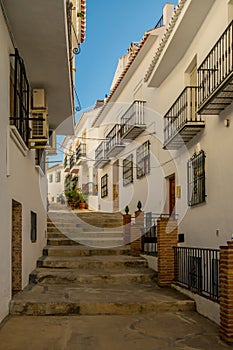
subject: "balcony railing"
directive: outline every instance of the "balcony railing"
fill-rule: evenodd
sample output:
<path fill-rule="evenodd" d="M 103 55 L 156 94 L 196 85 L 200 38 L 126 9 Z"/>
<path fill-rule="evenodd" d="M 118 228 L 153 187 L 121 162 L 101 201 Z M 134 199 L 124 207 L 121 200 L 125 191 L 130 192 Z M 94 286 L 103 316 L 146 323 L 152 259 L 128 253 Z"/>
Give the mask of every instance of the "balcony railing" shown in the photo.
<path fill-rule="evenodd" d="M 120 127 L 119 125 L 115 125 L 106 137 L 108 139 L 106 143 L 106 153 L 108 157 L 114 157 L 120 153 L 125 147 L 125 146 L 122 142 L 120 132 Z"/>
<path fill-rule="evenodd" d="M 22 58 L 21 58 L 17 49 L 15 49 L 15 53 L 10 55 L 12 62 L 12 66 L 14 70 L 11 78 L 11 82 L 12 86 L 10 100 L 11 98 L 11 110 L 10 123 L 16 127 L 24 142 L 28 147 L 28 142 L 30 135 L 30 129 L 29 122 L 30 118 L 29 114 L 30 98 L 30 88 L 26 73 L 24 62 Z"/>
<path fill-rule="evenodd" d="M 106 141 L 102 141 L 98 147 L 97 148 L 95 152 L 95 167 L 100 168 L 102 168 L 110 161 L 106 154 Z"/>
<path fill-rule="evenodd" d="M 70 156 L 70 170 L 74 167 L 75 163 L 75 158 L 73 154 Z"/>
<path fill-rule="evenodd" d="M 202 294 L 204 296 L 219 301 L 219 254 L 219 250 L 215 249 L 207 249 L 184 247 L 174 247 L 175 251 L 175 281 L 181 284 L 195 292 Z"/>
<path fill-rule="evenodd" d="M 144 101 L 135 101 L 128 109 L 124 114 L 121 119 L 121 138 L 127 140 L 132 140 L 134 139 L 142 133 L 146 128 L 146 126 L 144 122 Z"/>
<path fill-rule="evenodd" d="M 64 172 L 69 172 L 70 170 L 70 163 L 68 155 L 65 155 L 64 162 Z"/>
<path fill-rule="evenodd" d="M 217 115 L 229 105 L 233 99 L 233 21 L 232 21 L 210 52 L 198 69 L 199 89 L 199 102 L 198 111 L 200 114 Z"/>
<path fill-rule="evenodd" d="M 198 87 L 186 87 L 169 110 L 165 115 L 164 142 L 164 148 L 169 149 L 177 149 L 186 143 L 188 143 L 205 125 L 205 123 L 201 116 L 197 114 L 197 99 Z"/>
<path fill-rule="evenodd" d="M 85 143 L 81 143 L 76 149 L 76 162 L 79 163 L 80 163 L 82 159 L 86 157 L 86 145 Z"/>

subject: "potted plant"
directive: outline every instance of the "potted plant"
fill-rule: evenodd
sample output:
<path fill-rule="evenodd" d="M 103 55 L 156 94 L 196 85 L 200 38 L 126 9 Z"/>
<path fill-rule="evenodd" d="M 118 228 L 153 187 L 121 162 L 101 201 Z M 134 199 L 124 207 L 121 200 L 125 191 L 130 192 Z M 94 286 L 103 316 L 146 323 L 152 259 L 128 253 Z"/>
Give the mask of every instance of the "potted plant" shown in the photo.
<path fill-rule="evenodd" d="M 86 202 L 83 194 L 81 190 L 79 192 L 79 209 L 85 209 L 86 207 Z"/>
<path fill-rule="evenodd" d="M 66 192 L 65 191 L 65 195 L 67 200 L 68 205 L 73 209 L 78 207 L 79 201 L 79 195 L 77 191 L 75 190 L 70 190 Z"/>

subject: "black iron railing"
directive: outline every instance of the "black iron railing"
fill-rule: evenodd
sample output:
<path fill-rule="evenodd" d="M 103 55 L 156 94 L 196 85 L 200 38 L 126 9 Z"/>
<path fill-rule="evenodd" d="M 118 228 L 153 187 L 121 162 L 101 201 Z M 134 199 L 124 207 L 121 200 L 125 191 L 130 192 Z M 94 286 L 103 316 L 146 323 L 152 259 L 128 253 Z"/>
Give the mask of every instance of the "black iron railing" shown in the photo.
<path fill-rule="evenodd" d="M 127 110 L 124 114 L 121 119 L 121 136 L 122 136 L 129 130 L 134 126 L 144 126 L 144 101 L 135 101 Z"/>
<path fill-rule="evenodd" d="M 144 223 L 144 233 L 142 237 L 142 247 L 143 253 L 150 255 L 157 255 L 157 221 L 159 217 L 157 214 L 153 214 L 152 212 L 147 212 L 146 214 L 145 212 Z"/>
<path fill-rule="evenodd" d="M 24 62 L 22 58 L 21 58 L 17 49 L 15 49 L 15 53 L 10 55 L 12 62 L 12 69 L 11 82 L 12 86 L 10 99 L 11 111 L 10 122 L 15 126 L 24 141 L 26 145 L 28 145 L 28 141 L 30 137 L 29 115 L 30 99 L 30 88 L 26 73 Z"/>
<path fill-rule="evenodd" d="M 65 155 L 64 162 L 64 167 L 65 169 L 68 165 L 68 157 L 69 156 Z"/>
<path fill-rule="evenodd" d="M 208 249 L 185 247 L 174 247 L 175 253 L 175 281 L 183 285 L 193 291 L 201 294 L 206 297 L 210 298 L 217 301 L 219 300 L 219 262 L 220 256 L 219 250 L 215 249 Z"/>
<path fill-rule="evenodd" d="M 164 118 L 165 118 L 165 125 L 164 129 L 165 143 L 166 144 L 176 135 L 182 130 L 185 125 L 193 125 L 199 123 L 205 123 L 201 116 L 197 114 L 197 99 L 198 87 L 186 87 L 166 114 Z"/>
<path fill-rule="evenodd" d="M 75 157 L 73 153 L 70 157 L 70 169 L 72 169 L 74 167 L 75 163 Z"/>
<path fill-rule="evenodd" d="M 106 138 L 108 139 L 106 143 L 106 151 L 107 153 L 112 150 L 115 146 L 122 145 L 121 137 L 120 132 L 120 128 L 118 124 L 117 123 L 107 135 Z"/>
<path fill-rule="evenodd" d="M 163 14 L 155 26 L 154 29 L 162 27 L 164 24 Z"/>
<path fill-rule="evenodd" d="M 101 160 L 105 160 L 107 159 L 106 154 L 106 141 L 102 141 L 98 147 L 97 148 L 95 152 L 95 160 L 97 161 Z"/>
<path fill-rule="evenodd" d="M 199 107 L 212 95 L 219 86 L 223 84 L 232 75 L 233 67 L 233 21 L 232 21 L 222 35 L 210 52 L 198 69 L 199 91 Z"/>
<path fill-rule="evenodd" d="M 86 157 L 86 144 L 82 143 L 76 148 L 76 160 L 77 162 L 80 158 L 85 157 Z"/>

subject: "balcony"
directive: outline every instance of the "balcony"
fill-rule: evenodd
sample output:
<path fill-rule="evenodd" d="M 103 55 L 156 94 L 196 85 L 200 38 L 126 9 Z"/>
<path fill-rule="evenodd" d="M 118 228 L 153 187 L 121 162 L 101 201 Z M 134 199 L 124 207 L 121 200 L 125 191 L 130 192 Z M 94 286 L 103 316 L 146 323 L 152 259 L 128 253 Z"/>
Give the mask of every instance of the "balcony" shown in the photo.
<path fill-rule="evenodd" d="M 64 162 L 64 172 L 70 172 L 70 163 L 68 155 L 65 155 Z"/>
<path fill-rule="evenodd" d="M 79 170 L 78 164 L 77 166 L 75 159 L 76 161 L 76 157 L 75 154 L 72 154 L 70 157 L 70 173 L 74 174 L 78 174 Z"/>
<path fill-rule="evenodd" d="M 107 139 L 108 139 L 106 143 L 106 151 L 107 157 L 114 157 L 118 155 L 125 147 L 121 140 L 120 130 L 120 126 L 119 125 L 115 125 L 109 133 L 108 132 Z"/>
<path fill-rule="evenodd" d="M 195 136 L 205 127 L 205 123 L 201 116 L 197 114 L 197 101 L 198 87 L 186 87 L 169 110 L 165 116 L 164 140 L 164 149 L 177 149 L 181 147 L 188 142 Z"/>
<path fill-rule="evenodd" d="M 76 148 L 76 161 L 77 165 L 79 165 L 83 162 L 82 161 L 86 160 L 86 144 L 82 143 Z"/>
<path fill-rule="evenodd" d="M 232 103 L 233 97 L 233 23 L 232 21 L 198 69 L 198 75 L 200 88 L 199 89 L 199 100 L 198 113 L 205 115 L 219 115 L 226 107 Z"/>
<path fill-rule="evenodd" d="M 106 153 L 106 141 L 102 141 L 98 147 L 97 148 L 95 152 L 95 167 L 100 169 L 104 167 L 110 160 L 107 156 Z"/>
<path fill-rule="evenodd" d="M 124 140 L 133 140 L 137 137 L 146 129 L 146 125 L 144 123 L 144 101 L 135 101 L 128 109 L 124 114 L 121 119 L 121 138 Z"/>

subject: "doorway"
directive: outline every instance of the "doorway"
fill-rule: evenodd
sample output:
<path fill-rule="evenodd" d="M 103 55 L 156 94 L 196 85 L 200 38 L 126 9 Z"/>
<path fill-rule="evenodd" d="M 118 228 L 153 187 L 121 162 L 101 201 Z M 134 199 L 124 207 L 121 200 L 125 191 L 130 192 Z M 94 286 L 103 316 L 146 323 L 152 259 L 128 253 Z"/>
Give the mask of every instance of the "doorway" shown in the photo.
<path fill-rule="evenodd" d="M 12 200 L 12 243 L 11 260 L 12 266 L 11 270 L 12 282 L 12 296 L 13 296 L 17 293 L 22 290 L 22 204 L 14 200 Z"/>

